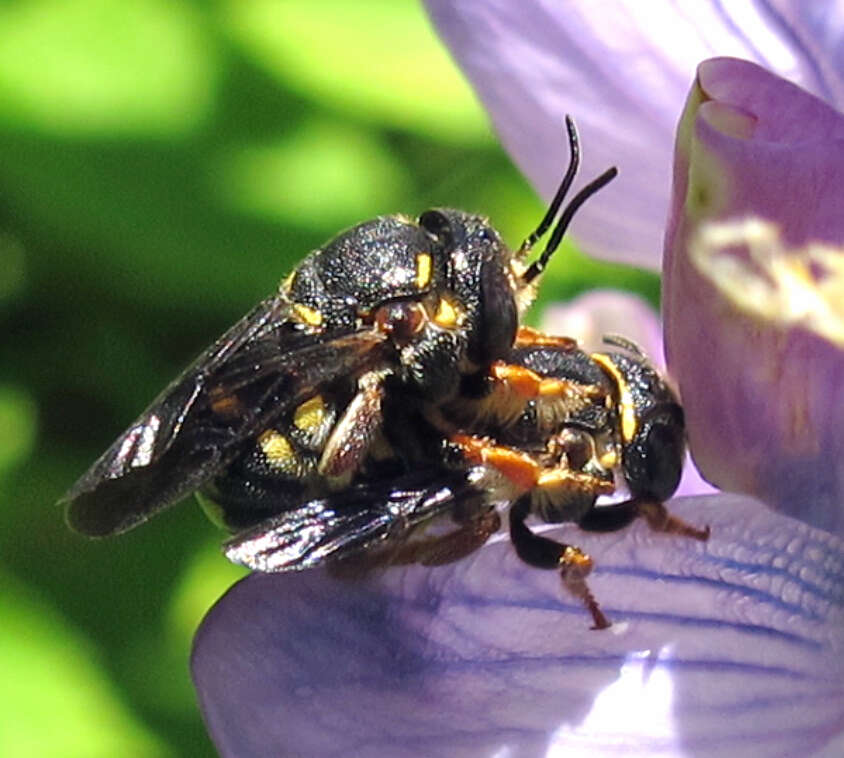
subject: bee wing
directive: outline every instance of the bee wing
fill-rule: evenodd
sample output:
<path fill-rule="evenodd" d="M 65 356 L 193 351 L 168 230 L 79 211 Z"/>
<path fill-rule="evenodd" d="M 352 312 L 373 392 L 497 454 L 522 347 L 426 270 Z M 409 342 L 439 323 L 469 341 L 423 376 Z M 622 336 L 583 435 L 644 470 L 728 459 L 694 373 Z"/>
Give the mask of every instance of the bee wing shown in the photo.
<path fill-rule="evenodd" d="M 360 370 L 382 359 L 379 347 L 384 337 L 370 329 L 325 336 L 291 328 L 288 300 L 278 294 L 262 302 L 209 348 L 146 409 L 64 496 L 68 523 L 75 530 L 96 537 L 125 531 L 142 522 L 161 509 L 193 492 L 235 457 L 239 444 L 264 430 L 276 416 L 306 399 L 324 382 Z"/>
<path fill-rule="evenodd" d="M 224 544 L 224 551 L 229 560 L 260 572 L 279 572 L 305 569 L 354 555 L 369 548 L 389 544 L 407 537 L 413 528 L 440 515 L 453 512 L 468 501 L 481 502 L 482 496 L 468 481 L 464 472 L 432 469 L 355 486 L 327 497 L 311 500 L 296 508 L 275 516 L 235 536 Z"/>

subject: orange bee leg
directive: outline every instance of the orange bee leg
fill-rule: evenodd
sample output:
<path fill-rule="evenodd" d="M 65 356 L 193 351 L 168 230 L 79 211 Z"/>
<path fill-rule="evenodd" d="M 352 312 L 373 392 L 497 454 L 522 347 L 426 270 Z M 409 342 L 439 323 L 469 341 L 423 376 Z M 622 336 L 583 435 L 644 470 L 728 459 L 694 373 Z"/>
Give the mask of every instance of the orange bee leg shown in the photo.
<path fill-rule="evenodd" d="M 528 454 L 509 447 L 497 445 L 494 441 L 486 437 L 480 437 L 473 435 L 455 434 L 450 437 L 450 442 L 459 449 L 466 461 L 472 464 L 484 464 L 494 468 L 505 477 L 521 491 L 528 491 L 536 485 L 541 470 L 539 464 Z"/>
<path fill-rule="evenodd" d="M 583 384 L 569 380 L 550 377 L 544 377 L 530 369 L 516 364 L 508 364 L 503 361 L 495 361 L 490 368 L 490 377 L 512 391 L 518 396 L 528 399 L 547 397 L 570 398 L 575 396 L 596 399 L 602 398 L 606 393 L 598 386 Z"/>
<path fill-rule="evenodd" d="M 518 330 L 515 341 L 516 347 L 552 347 L 573 350 L 578 347 L 577 341 L 569 337 L 549 335 L 528 326 L 521 326 Z"/>

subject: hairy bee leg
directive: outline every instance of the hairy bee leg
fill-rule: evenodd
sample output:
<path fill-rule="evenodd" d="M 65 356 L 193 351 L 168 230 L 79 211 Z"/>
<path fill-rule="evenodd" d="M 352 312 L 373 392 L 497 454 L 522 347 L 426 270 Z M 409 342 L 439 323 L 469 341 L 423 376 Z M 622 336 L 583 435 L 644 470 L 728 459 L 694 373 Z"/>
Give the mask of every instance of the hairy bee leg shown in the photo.
<path fill-rule="evenodd" d="M 526 496 L 519 499 L 510 510 L 509 519 L 511 540 L 520 559 L 529 565 L 545 569 L 558 569 L 565 588 L 583 603 L 593 619 L 593 629 L 605 629 L 611 625 L 586 584 L 586 579 L 592 568 L 592 559 L 576 547 L 557 542 L 533 533 L 524 522 L 530 511 L 530 499 Z"/>
<path fill-rule="evenodd" d="M 489 438 L 473 435 L 455 434 L 450 437 L 450 442 L 460 450 L 465 460 L 471 464 L 484 464 L 495 469 L 514 485 L 521 492 L 526 492 L 538 487 L 557 497 L 561 491 L 571 496 L 595 496 L 603 494 L 611 494 L 615 489 L 614 483 L 589 474 L 559 467 L 551 468 L 544 468 L 530 455 L 515 448 L 499 445 Z"/>
<path fill-rule="evenodd" d="M 474 435 L 454 434 L 449 438 L 451 443 L 459 449 L 466 461 L 472 464 L 483 464 L 493 467 L 521 491 L 528 491 L 535 486 L 539 478 L 541 469 L 538 463 L 529 455 L 511 447 L 497 445 L 491 439 Z"/>
<path fill-rule="evenodd" d="M 543 491 L 552 499 L 556 501 L 563 497 L 570 498 L 581 498 L 590 497 L 594 500 L 597 496 L 612 494 L 615 490 L 615 485 L 613 481 L 580 471 L 575 471 L 559 466 L 551 468 L 545 468 L 537 478 L 536 486 Z"/>
<path fill-rule="evenodd" d="M 530 369 L 516 364 L 508 364 L 503 361 L 495 361 L 490 368 L 490 375 L 494 381 L 501 384 L 521 397 L 528 399 L 547 397 L 569 398 L 573 397 L 600 398 L 605 396 L 605 392 L 600 388 L 594 385 L 582 384 L 571 380 L 548 377 L 544 377 Z"/>
<path fill-rule="evenodd" d="M 658 501 L 640 499 L 634 501 L 638 514 L 642 516 L 653 531 L 683 536 L 701 541 L 708 541 L 710 534 L 710 529 L 708 525 L 701 529 L 691 525 L 668 511 L 663 503 Z"/>
<path fill-rule="evenodd" d="M 336 477 L 355 472 L 365 457 L 374 436 L 382 421 L 382 403 L 384 395 L 383 373 L 372 371 L 361 376 L 358 382 L 358 392 L 346 408 L 330 435 L 318 464 L 318 473 L 328 477 Z"/>
<path fill-rule="evenodd" d="M 578 345 L 577 341 L 570 337 L 550 335 L 528 326 L 519 326 L 515 340 L 515 347 L 547 347 L 560 348 L 566 350 L 573 350 L 577 349 Z"/>

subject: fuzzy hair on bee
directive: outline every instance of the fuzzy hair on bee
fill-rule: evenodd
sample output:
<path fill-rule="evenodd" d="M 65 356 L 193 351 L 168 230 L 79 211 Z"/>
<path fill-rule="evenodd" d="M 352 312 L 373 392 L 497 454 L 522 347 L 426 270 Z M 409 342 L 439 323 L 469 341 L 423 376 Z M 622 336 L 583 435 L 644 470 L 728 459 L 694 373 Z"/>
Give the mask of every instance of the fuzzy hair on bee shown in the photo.
<path fill-rule="evenodd" d="M 642 515 L 654 528 L 704 539 L 706 533 L 675 521 L 661 505 L 676 489 L 684 451 L 683 411 L 660 375 L 637 352 L 586 354 L 569 338 L 546 335 L 521 325 L 521 317 L 578 208 L 617 175 L 613 167 L 586 185 L 564 204 L 580 164 L 579 139 L 572 119 L 566 118 L 571 160 L 545 216 L 517 249 L 511 250 L 486 218 L 455 209 L 429 209 L 414 219 L 403 215 L 382 216 L 356 225 L 307 255 L 276 291 L 235 324 L 173 381 L 71 488 L 64 498 L 69 526 L 85 535 L 101 537 L 125 532 L 194 492 L 215 520 L 234 535 L 223 548 L 230 559 L 260 571 L 290 571 L 326 565 L 340 571 L 411 562 L 435 564 L 456 560 L 482 545 L 508 514 L 511 539 L 520 557 L 531 565 L 558 570 L 568 590 L 585 603 L 597 628 L 609 625 L 585 584 L 592 560 L 578 549 L 534 534 L 525 522 L 530 515 L 548 522 L 573 521 L 583 529 L 612 530 Z M 631 499 L 611 506 L 597 506 L 599 496 L 615 493 L 617 477 L 627 485 Z M 429 525 L 443 519 L 453 526 L 443 534 L 426 537 Z M 528 261 L 532 249 L 547 234 L 542 254 Z"/>

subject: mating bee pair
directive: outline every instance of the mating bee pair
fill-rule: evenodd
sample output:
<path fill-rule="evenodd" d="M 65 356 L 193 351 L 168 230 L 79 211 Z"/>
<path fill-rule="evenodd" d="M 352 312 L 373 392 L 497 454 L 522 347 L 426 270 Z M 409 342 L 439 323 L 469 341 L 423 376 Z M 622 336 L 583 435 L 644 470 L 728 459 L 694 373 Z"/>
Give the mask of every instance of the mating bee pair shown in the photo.
<path fill-rule="evenodd" d="M 655 528 L 705 539 L 708 534 L 671 519 L 662 505 L 679 483 L 684 453 L 683 413 L 670 389 L 641 353 L 623 339 L 612 342 L 621 352 L 586 354 L 569 338 L 548 336 L 519 325 L 520 315 L 534 296 L 537 282 L 580 205 L 616 176 L 612 168 L 586 186 L 560 212 L 579 165 L 579 144 L 573 122 L 567 118 L 571 162 L 544 219 L 516 252 L 509 250 L 486 219 L 456 210 L 428 210 L 417 219 L 383 216 L 356 226 L 307 256 L 279 289 L 221 337 L 175 380 L 67 493 L 67 518 L 73 529 L 96 537 L 131 529 L 161 509 L 193 492 L 235 536 L 224 546 L 228 558 L 259 571 L 297 570 L 323 564 L 344 567 L 402 562 L 445 563 L 478 548 L 500 526 L 498 511 L 509 506 L 510 536 L 520 557 L 533 566 L 560 569 L 565 585 L 588 606 L 596 628 L 609 625 L 584 583 L 592 561 L 579 550 L 532 533 L 524 521 L 533 513 L 546 522 L 574 522 L 588 530 L 615 530 L 643 514 Z M 597 497 L 615 492 L 615 472 L 621 473 L 632 496 L 624 503 L 596 506 Z M 525 262 L 530 249 L 553 226 L 547 245 L 535 262 Z M 427 527 L 446 519 L 454 527 L 434 537 Z"/>

